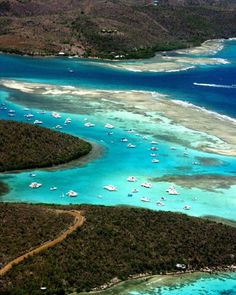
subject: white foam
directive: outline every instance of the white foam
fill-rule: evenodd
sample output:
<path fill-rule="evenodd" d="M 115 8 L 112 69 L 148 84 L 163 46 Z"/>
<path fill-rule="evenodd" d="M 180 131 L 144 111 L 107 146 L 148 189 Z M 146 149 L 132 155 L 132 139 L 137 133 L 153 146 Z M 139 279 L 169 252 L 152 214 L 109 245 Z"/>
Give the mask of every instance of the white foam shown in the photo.
<path fill-rule="evenodd" d="M 185 71 L 196 68 L 195 66 L 189 66 L 187 67 L 181 68 L 179 69 L 167 70 L 165 71 L 170 73 L 171 72 L 176 72 Z"/>
<path fill-rule="evenodd" d="M 236 119 L 233 118 L 225 115 L 222 115 L 216 112 L 205 109 L 207 108 L 197 106 L 191 103 L 186 101 L 176 100 L 171 100 L 175 103 L 182 106 L 191 108 L 199 110 L 214 116 L 223 121 L 224 120 L 229 121 L 234 124 L 236 125 Z"/>
<path fill-rule="evenodd" d="M 194 82 L 193 84 L 196 86 L 208 87 L 221 88 L 236 89 L 236 85 L 232 84 L 233 85 L 228 85 L 214 84 L 200 83 Z"/>
<path fill-rule="evenodd" d="M 220 51 L 223 50 L 224 46 L 225 39 L 212 39 L 204 42 L 199 46 L 186 49 L 182 49 L 175 51 L 179 54 L 187 54 L 202 55 L 200 54 L 207 55 L 214 55 Z"/>

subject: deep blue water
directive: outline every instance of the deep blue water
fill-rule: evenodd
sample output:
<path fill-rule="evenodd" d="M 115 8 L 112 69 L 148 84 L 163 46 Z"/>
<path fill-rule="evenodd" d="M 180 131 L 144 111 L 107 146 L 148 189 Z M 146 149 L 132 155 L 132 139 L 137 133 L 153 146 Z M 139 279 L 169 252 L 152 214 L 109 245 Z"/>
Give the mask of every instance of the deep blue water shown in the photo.
<path fill-rule="evenodd" d="M 92 63 L 87 60 L 72 60 L 65 58 L 57 58 L 41 59 L 26 57 L 0 55 L 0 76 L 4 78 L 31 79 L 41 81 L 56 83 L 63 85 L 70 85 L 104 89 L 126 89 L 147 90 L 168 93 L 173 97 L 191 102 L 197 105 L 207 107 L 205 108 L 236 118 L 236 88 L 231 89 L 195 86 L 193 83 L 200 83 L 224 85 L 236 85 L 236 59 L 235 55 L 236 41 L 226 42 L 226 48 L 215 56 L 217 57 L 230 59 L 231 64 L 225 65 L 202 66 L 192 70 L 169 73 L 138 73 L 122 70 L 118 70 L 107 67 L 97 66 L 97 62 Z M 73 70 L 72 74 L 69 69 Z"/>

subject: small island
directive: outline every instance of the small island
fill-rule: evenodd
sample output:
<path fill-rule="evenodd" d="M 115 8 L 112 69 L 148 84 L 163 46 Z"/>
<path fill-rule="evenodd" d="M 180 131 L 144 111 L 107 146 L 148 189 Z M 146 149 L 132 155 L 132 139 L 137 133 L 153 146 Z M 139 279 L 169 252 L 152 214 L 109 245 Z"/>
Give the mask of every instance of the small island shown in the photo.
<path fill-rule="evenodd" d="M 1 220 L 5 220 L 0 229 L 0 234 L 5 238 L 0 240 L 2 270 L 11 261 L 23 253 L 30 251 L 47 239 L 51 242 L 57 237 L 60 231 L 66 231 L 72 222 L 71 216 L 67 216 L 61 213 L 73 214 L 78 213 L 82 219 L 79 227 L 75 228 L 59 243 L 26 259 L 13 267 L 0 277 L 0 291 L 2 295 L 29 294 L 33 295 L 42 294 L 75 294 L 85 291 L 96 291 L 105 289 L 121 281 L 149 275 L 201 271 L 208 271 L 233 270 L 236 260 L 236 228 L 206 220 L 181 214 L 169 212 L 159 212 L 143 209 L 120 207 L 111 207 L 84 205 L 64 206 L 50 206 L 17 204 L 7 204 L 0 204 Z M 11 245 L 9 252 L 7 244 Z M 79 217 L 74 215 L 75 219 Z"/>
<path fill-rule="evenodd" d="M 57 165 L 66 163 L 79 158 L 89 153 L 92 148 L 91 144 L 77 137 L 38 126 L 25 123 L 4 120 L 0 120 L 0 147 L 1 151 L 0 166 L 0 172 L 5 172 L 28 169 L 51 167 Z M 1 185 L 0 192 L 5 187 Z"/>

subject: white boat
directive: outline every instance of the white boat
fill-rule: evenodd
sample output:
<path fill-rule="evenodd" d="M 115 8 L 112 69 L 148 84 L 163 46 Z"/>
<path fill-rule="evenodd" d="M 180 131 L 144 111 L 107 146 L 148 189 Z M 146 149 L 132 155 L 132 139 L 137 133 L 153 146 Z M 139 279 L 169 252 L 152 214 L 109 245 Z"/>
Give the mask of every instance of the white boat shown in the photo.
<path fill-rule="evenodd" d="M 87 122 L 83 125 L 86 127 L 94 127 L 95 125 L 95 124 L 88 122 Z"/>
<path fill-rule="evenodd" d="M 41 187 L 43 185 L 41 183 L 33 182 L 29 185 L 29 187 L 34 189 L 37 188 Z"/>
<path fill-rule="evenodd" d="M 137 146 L 130 143 L 126 146 L 129 148 L 135 148 Z"/>
<path fill-rule="evenodd" d="M 36 112 L 39 114 L 46 114 L 46 111 L 43 110 L 41 111 Z"/>
<path fill-rule="evenodd" d="M 55 128 L 58 129 L 62 129 L 62 126 L 60 125 L 56 125 Z"/>
<path fill-rule="evenodd" d="M 132 129 L 130 129 L 126 131 L 129 133 L 133 133 L 136 132 Z"/>
<path fill-rule="evenodd" d="M 157 145 L 159 143 L 155 141 L 151 141 L 152 146 L 153 145 Z"/>
<path fill-rule="evenodd" d="M 128 139 L 127 138 L 123 138 L 122 137 L 121 142 L 128 142 Z"/>
<path fill-rule="evenodd" d="M 11 110 L 11 109 L 7 112 L 10 113 L 15 113 L 15 110 Z"/>
<path fill-rule="evenodd" d="M 114 126 L 108 123 L 107 124 L 106 123 L 104 127 L 109 129 L 113 129 L 114 127 Z"/>
<path fill-rule="evenodd" d="M 128 182 L 136 182 L 137 181 L 136 177 L 132 176 L 129 176 L 127 179 Z"/>
<path fill-rule="evenodd" d="M 27 119 L 34 117 L 34 115 L 29 113 L 29 114 L 24 115 L 24 117 L 29 118 Z"/>
<path fill-rule="evenodd" d="M 61 115 L 60 114 L 56 112 L 52 112 L 51 115 L 52 117 L 57 118 L 61 118 Z"/>
<path fill-rule="evenodd" d="M 135 188 L 135 189 L 132 190 L 132 193 L 138 193 L 139 191 L 139 190 Z"/>
<path fill-rule="evenodd" d="M 172 147 L 169 149 L 173 150 L 176 150 L 176 147 Z"/>
<path fill-rule="evenodd" d="M 34 173 L 30 173 L 29 176 L 32 177 L 36 177 L 36 174 Z"/>
<path fill-rule="evenodd" d="M 152 163 L 159 163 L 159 160 L 158 159 L 154 159 L 153 158 Z"/>
<path fill-rule="evenodd" d="M 164 206 L 164 203 L 160 201 L 159 200 L 156 204 L 159 206 Z"/>
<path fill-rule="evenodd" d="M 57 187 L 52 187 L 51 186 L 50 191 L 54 191 L 57 190 Z"/>
<path fill-rule="evenodd" d="M 187 205 L 186 205 L 182 208 L 185 210 L 190 210 L 191 208 L 191 206 Z"/>
<path fill-rule="evenodd" d="M 71 197 L 75 197 L 79 194 L 78 193 L 72 190 L 69 190 L 66 194 L 67 196 Z"/>
<path fill-rule="evenodd" d="M 151 188 L 152 186 L 152 184 L 147 182 L 143 183 L 140 185 L 145 188 Z"/>
<path fill-rule="evenodd" d="M 150 199 L 146 197 L 142 197 L 139 199 L 143 202 L 150 202 Z"/>
<path fill-rule="evenodd" d="M 153 145 L 150 149 L 151 151 L 155 151 L 159 149 L 158 148 L 154 146 Z"/>
<path fill-rule="evenodd" d="M 105 189 L 109 191 L 116 191 L 117 189 L 117 187 L 112 185 L 107 185 L 103 187 Z"/>
<path fill-rule="evenodd" d="M 43 122 L 39 120 L 35 120 L 34 123 L 35 125 L 39 125 L 43 123 Z"/>
<path fill-rule="evenodd" d="M 156 157 L 158 155 L 155 153 L 151 153 L 150 156 L 152 157 Z"/>
<path fill-rule="evenodd" d="M 72 123 L 71 122 L 71 118 L 66 118 L 65 122 L 63 123 L 66 124 Z"/>
<path fill-rule="evenodd" d="M 178 193 L 175 188 L 174 186 L 170 186 L 166 191 L 169 195 L 178 195 Z"/>

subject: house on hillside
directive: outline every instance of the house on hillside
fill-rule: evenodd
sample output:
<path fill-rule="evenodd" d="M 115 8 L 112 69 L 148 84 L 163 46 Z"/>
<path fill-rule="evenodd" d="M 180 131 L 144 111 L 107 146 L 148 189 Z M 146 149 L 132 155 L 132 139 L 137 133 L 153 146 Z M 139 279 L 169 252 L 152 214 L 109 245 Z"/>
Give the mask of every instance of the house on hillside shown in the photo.
<path fill-rule="evenodd" d="M 144 1 L 146 6 L 157 6 L 159 4 L 159 0 L 146 0 Z"/>

